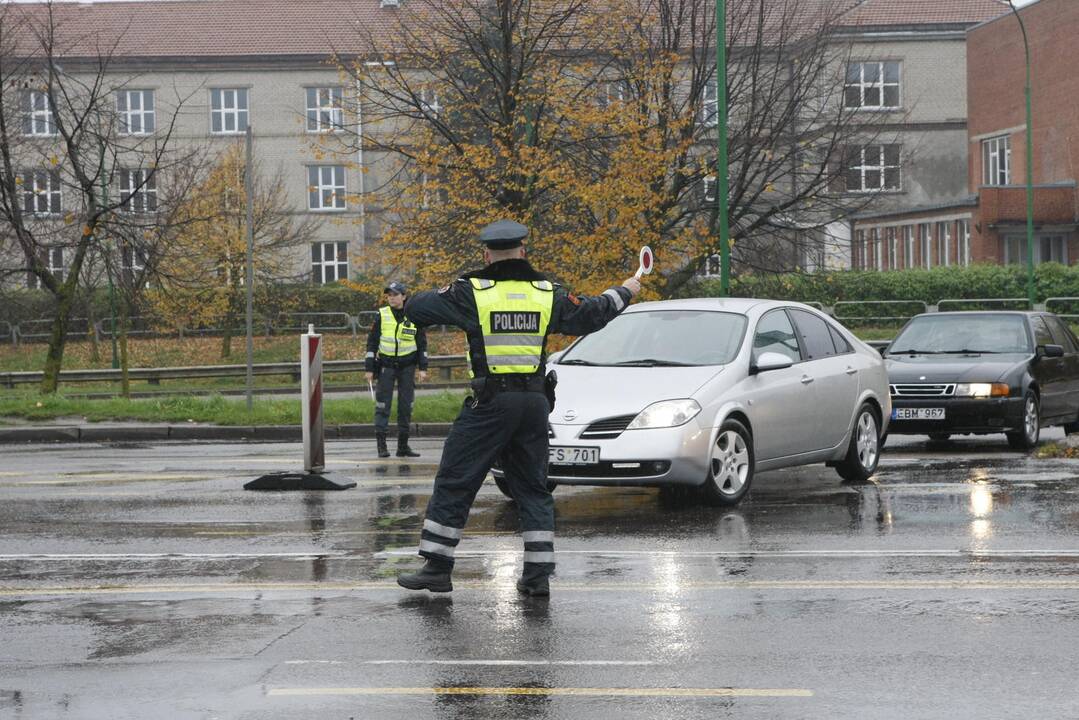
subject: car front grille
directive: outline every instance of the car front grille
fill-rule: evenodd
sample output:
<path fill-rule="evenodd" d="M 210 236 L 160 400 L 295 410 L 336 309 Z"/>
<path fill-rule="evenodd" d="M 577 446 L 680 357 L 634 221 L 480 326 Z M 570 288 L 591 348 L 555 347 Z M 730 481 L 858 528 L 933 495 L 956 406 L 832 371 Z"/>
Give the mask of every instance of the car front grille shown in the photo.
<path fill-rule="evenodd" d="M 894 397 L 946 397 L 954 395 L 956 383 L 930 383 L 928 384 L 896 384 L 890 385 L 890 394 Z"/>
<path fill-rule="evenodd" d="M 637 415 L 633 414 L 608 418 L 594 422 L 587 426 L 579 437 L 582 439 L 610 439 L 617 438 L 628 426 Z"/>

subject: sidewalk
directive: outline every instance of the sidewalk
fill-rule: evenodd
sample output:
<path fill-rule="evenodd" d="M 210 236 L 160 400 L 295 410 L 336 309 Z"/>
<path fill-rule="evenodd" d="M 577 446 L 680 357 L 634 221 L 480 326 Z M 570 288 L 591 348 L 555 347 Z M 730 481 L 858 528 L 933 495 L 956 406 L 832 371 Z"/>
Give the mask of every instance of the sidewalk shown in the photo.
<path fill-rule="evenodd" d="M 271 426 L 225 426 L 196 423 L 173 424 L 56 422 L 51 424 L 21 424 L 10 426 L 0 426 L 0 443 L 79 442 L 163 441 L 167 440 L 188 441 L 229 441 L 246 440 L 256 442 L 287 441 L 301 442 L 301 425 Z M 372 424 L 348 424 L 325 427 L 326 440 L 345 439 L 374 439 L 374 428 Z M 413 437 L 445 437 L 451 427 L 450 423 L 413 424 L 411 433 Z M 391 427 L 391 433 L 396 436 L 396 427 Z"/>

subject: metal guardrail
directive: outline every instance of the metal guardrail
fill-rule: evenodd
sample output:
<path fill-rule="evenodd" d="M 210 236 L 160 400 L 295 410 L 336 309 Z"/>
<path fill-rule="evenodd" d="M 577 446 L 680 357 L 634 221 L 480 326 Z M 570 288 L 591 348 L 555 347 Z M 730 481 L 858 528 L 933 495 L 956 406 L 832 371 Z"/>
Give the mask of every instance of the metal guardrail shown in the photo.
<path fill-rule="evenodd" d="M 1046 299 L 1045 304 L 1045 308 L 1047 312 L 1053 312 L 1062 318 L 1075 319 L 1079 319 L 1079 312 L 1068 313 L 1056 312 L 1051 308 L 1055 304 L 1067 303 L 1073 309 L 1079 309 L 1079 297 L 1051 297 Z"/>
<path fill-rule="evenodd" d="M 929 307 L 924 301 L 906 300 L 886 300 L 882 301 L 839 301 L 833 306 L 831 314 L 838 321 L 885 321 L 908 320 L 915 315 L 929 311 Z M 890 314 L 880 315 L 876 314 L 862 315 L 847 315 L 841 314 L 841 309 L 867 306 L 872 307 L 903 306 L 901 305 L 920 306 L 921 309 L 913 313 L 900 315 Z"/>
<path fill-rule="evenodd" d="M 218 365 L 162 368 L 131 368 L 128 372 L 129 380 L 144 380 L 152 384 L 158 384 L 162 380 L 197 379 L 246 376 L 246 365 Z M 61 370 L 59 382 L 67 383 L 119 382 L 123 376 L 120 369 Z M 298 379 L 300 375 L 300 362 L 283 362 L 279 363 L 262 363 L 253 365 L 253 374 L 257 376 L 290 375 Z M 446 356 L 434 356 L 429 358 L 429 368 L 441 370 L 443 382 L 449 383 L 453 369 L 467 367 L 465 355 Z M 0 387 L 13 388 L 17 385 L 40 383 L 44 373 L 37 371 L 0 373 Z M 327 374 L 336 373 L 355 373 L 364 371 L 364 359 L 352 360 L 327 361 L 323 363 L 323 372 Z"/>
<path fill-rule="evenodd" d="M 305 331 L 309 324 L 314 324 L 316 332 L 331 331 L 345 331 L 352 330 L 355 326 L 351 317 L 348 313 L 340 312 L 302 312 L 300 313 L 281 313 L 278 317 L 278 322 L 273 325 L 274 331 Z"/>
<path fill-rule="evenodd" d="M 1033 309 L 1028 299 L 1024 298 L 959 298 L 940 300 L 936 306 L 938 312 L 945 312 L 945 306 L 960 305 L 977 305 L 981 309 L 985 306 L 995 306 L 990 309 L 1006 310 L 1017 309 Z M 1008 307 L 994 307 L 1002 305 L 1022 305 L 1022 308 Z"/>

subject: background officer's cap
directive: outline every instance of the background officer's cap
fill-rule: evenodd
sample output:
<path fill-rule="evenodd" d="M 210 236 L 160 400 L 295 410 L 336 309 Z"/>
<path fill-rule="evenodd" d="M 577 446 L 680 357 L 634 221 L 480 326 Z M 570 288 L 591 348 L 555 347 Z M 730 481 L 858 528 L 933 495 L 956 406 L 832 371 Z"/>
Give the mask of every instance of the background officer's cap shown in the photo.
<path fill-rule="evenodd" d="M 509 220 L 499 220 L 484 227 L 479 234 L 480 241 L 493 250 L 501 250 L 519 247 L 529 234 L 528 228 L 522 224 Z"/>
<path fill-rule="evenodd" d="M 384 288 L 384 292 L 394 294 L 399 294 L 403 295 L 406 294 L 406 286 L 402 283 L 398 281 L 393 281 Z"/>

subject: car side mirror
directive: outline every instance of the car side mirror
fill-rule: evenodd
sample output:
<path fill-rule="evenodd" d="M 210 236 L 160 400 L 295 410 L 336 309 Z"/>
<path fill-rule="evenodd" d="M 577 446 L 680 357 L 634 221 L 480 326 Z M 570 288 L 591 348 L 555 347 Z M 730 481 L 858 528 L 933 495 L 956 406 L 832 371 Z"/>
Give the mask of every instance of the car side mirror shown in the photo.
<path fill-rule="evenodd" d="M 764 352 L 751 365 L 750 370 L 750 374 L 757 374 L 763 372 L 778 370 L 788 368 L 793 365 L 793 360 L 788 356 L 779 353 L 769 352 Z"/>
<path fill-rule="evenodd" d="M 1065 353 L 1063 346 L 1056 344 L 1039 345 L 1037 350 L 1039 356 L 1049 358 L 1058 358 L 1063 357 Z"/>

